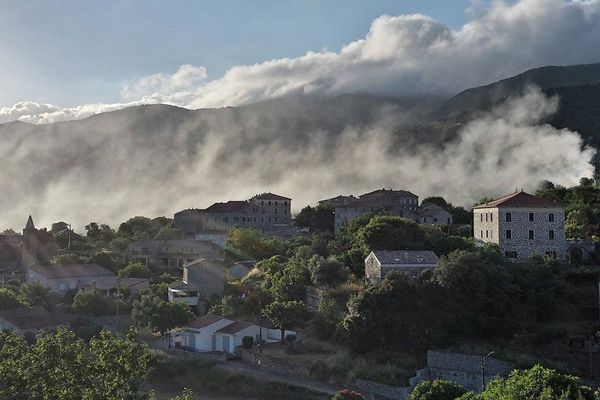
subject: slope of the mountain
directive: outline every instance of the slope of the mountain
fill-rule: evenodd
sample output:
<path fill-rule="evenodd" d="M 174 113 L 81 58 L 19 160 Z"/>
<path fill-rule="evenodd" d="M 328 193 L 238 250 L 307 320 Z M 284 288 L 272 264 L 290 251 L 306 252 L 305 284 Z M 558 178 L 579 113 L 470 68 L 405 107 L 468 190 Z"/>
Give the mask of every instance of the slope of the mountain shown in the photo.
<path fill-rule="evenodd" d="M 527 86 L 534 85 L 542 89 L 569 87 L 600 83 L 600 63 L 569 66 L 549 66 L 532 69 L 512 77 L 484 86 L 468 89 L 458 94 L 445 102 L 438 108 L 432 111 L 432 115 L 436 118 L 450 120 L 464 120 L 481 111 L 485 111 L 492 106 L 501 102 L 512 96 L 520 94 Z"/>

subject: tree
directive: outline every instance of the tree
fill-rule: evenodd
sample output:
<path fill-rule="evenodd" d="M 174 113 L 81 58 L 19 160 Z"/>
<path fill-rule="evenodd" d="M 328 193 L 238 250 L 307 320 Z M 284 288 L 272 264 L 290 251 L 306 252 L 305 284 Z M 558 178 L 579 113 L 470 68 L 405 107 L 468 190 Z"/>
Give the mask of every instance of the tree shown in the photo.
<path fill-rule="evenodd" d="M 579 182 L 579 185 L 582 187 L 591 187 L 595 184 L 594 179 L 585 177 L 582 177 Z"/>
<path fill-rule="evenodd" d="M 263 316 L 281 330 L 281 343 L 284 343 L 285 337 L 285 331 L 297 327 L 302 327 L 309 316 L 309 314 L 305 304 L 299 301 L 276 301 L 263 308 Z"/>
<path fill-rule="evenodd" d="M 154 237 L 155 240 L 168 240 L 181 239 L 182 236 L 182 232 L 178 229 L 172 228 L 173 227 L 163 226 Z"/>
<path fill-rule="evenodd" d="M 86 291 L 78 291 L 73 300 L 73 310 L 77 313 L 85 315 L 96 316 L 109 315 L 112 311 L 110 301 L 104 296 L 99 293 L 95 290 L 90 290 Z"/>
<path fill-rule="evenodd" d="M 31 306 L 39 306 L 51 312 L 54 308 L 55 303 L 55 299 L 52 294 L 50 289 L 45 287 L 38 283 L 26 283 L 22 285 L 20 290 L 22 298 Z"/>
<path fill-rule="evenodd" d="M 143 264 L 139 262 L 134 262 L 136 263 L 131 263 L 126 266 L 118 271 L 119 278 L 149 278 L 150 270 Z"/>
<path fill-rule="evenodd" d="M 421 205 L 432 204 L 433 204 L 445 209 L 450 209 L 449 205 L 446 200 L 442 197 L 438 196 L 432 196 L 426 198 L 421 201 Z"/>
<path fill-rule="evenodd" d="M 273 239 L 267 239 L 260 230 L 237 228 L 230 231 L 227 239 L 226 246 L 229 248 L 233 249 L 247 259 L 263 260 L 275 256 L 275 255 L 284 253 L 283 244 Z"/>
<path fill-rule="evenodd" d="M 295 220 L 295 224 L 300 227 L 304 227 L 309 228 L 310 233 L 323 232 L 333 232 L 335 223 L 334 218 L 334 210 L 331 204 L 323 203 L 314 208 L 310 206 L 307 206 L 300 211 Z"/>
<path fill-rule="evenodd" d="M 585 239 L 587 226 L 589 222 L 585 214 L 582 210 L 573 210 L 569 213 L 565 223 L 565 234 L 568 238 L 577 239 Z"/>
<path fill-rule="evenodd" d="M 130 331 L 126 338 L 122 339 L 113 337 L 109 332 L 104 331 L 87 346 L 69 330 L 63 327 L 54 332 L 42 335 L 34 345 L 28 345 L 24 339 L 12 334 L 0 333 L 0 397 L 4 400 L 19 400 L 23 399 L 38 400 L 52 399 L 69 400 L 99 400 L 138 399 L 138 385 L 148 371 L 148 364 L 151 356 L 147 346 L 135 342 L 135 331 Z"/>
<path fill-rule="evenodd" d="M 147 327 L 153 331 L 158 332 L 162 335 L 168 330 L 185 324 L 193 320 L 195 316 L 188 306 L 182 303 L 165 301 L 151 291 L 147 291 L 141 295 L 140 299 L 135 301 L 133 307 L 132 316 L 138 325 Z"/>
<path fill-rule="evenodd" d="M 0 288 L 0 310 L 5 310 L 12 309 L 24 306 L 26 306 L 26 303 L 18 297 L 16 293 L 11 290 L 7 288 Z"/>
<path fill-rule="evenodd" d="M 484 400 L 538 399 L 551 400 L 592 400 L 594 397 L 591 389 L 583 384 L 579 378 L 574 376 L 560 374 L 554 370 L 545 368 L 539 365 L 537 365 L 530 369 L 513 371 L 508 378 L 499 378 L 489 383 L 482 395 Z"/>
<path fill-rule="evenodd" d="M 466 393 L 466 390 L 454 382 L 442 380 L 437 380 L 433 381 L 425 381 L 417 385 L 408 397 L 408 400 L 454 400 Z"/>
<path fill-rule="evenodd" d="M 316 286 L 326 286 L 333 287 L 345 280 L 347 275 L 343 264 L 331 257 L 326 259 L 319 256 L 313 256 L 309 262 L 309 269 L 312 283 Z"/>

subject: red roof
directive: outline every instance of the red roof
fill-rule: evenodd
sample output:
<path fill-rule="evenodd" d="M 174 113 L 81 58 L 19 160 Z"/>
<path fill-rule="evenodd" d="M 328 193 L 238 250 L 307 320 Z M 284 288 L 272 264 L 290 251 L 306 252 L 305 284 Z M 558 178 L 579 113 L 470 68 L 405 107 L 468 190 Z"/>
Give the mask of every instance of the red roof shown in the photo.
<path fill-rule="evenodd" d="M 244 201 L 229 201 L 226 203 L 215 203 L 206 209 L 205 211 L 210 212 L 220 213 L 235 212 L 241 211 L 248 207 L 248 202 Z"/>
<path fill-rule="evenodd" d="M 253 325 L 252 323 L 244 321 L 236 321 L 216 331 L 218 332 L 228 334 L 234 334 L 247 328 Z"/>
<path fill-rule="evenodd" d="M 475 206 L 474 209 L 485 208 L 512 207 L 561 207 L 561 205 L 550 200 L 532 195 L 522 191 L 520 192 L 516 192 L 492 201 L 487 203 Z"/>
<path fill-rule="evenodd" d="M 186 327 L 198 329 L 206 327 L 215 323 L 219 321 L 224 318 L 219 316 L 208 314 L 207 314 L 185 325 Z"/>
<path fill-rule="evenodd" d="M 255 199 L 274 200 L 291 200 L 291 199 L 286 197 L 268 192 L 266 193 L 259 194 L 253 197 Z"/>

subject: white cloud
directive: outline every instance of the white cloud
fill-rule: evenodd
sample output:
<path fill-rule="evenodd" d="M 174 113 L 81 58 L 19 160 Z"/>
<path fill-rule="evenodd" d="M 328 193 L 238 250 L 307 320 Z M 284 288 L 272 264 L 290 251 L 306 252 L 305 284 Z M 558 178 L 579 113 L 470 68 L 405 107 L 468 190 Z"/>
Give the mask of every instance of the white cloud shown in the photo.
<path fill-rule="evenodd" d="M 458 30 L 452 30 L 443 24 L 423 15 L 382 16 L 374 20 L 366 36 L 345 46 L 338 52 L 325 51 L 308 53 L 301 57 L 270 60 L 259 64 L 233 67 L 221 78 L 203 83 L 207 73 L 203 67 L 184 65 L 172 75 L 158 73 L 127 85 L 121 93 L 126 103 L 111 105 L 95 104 L 67 109 L 40 111 L 33 109 L 27 115 L 13 107 L 0 109 L 0 121 L 18 119 L 38 123 L 80 118 L 109 109 L 120 108 L 139 103 L 163 103 L 192 108 L 238 105 L 294 93 L 337 94 L 344 93 L 367 93 L 388 95 L 449 94 L 474 86 L 492 82 L 521 72 L 530 68 L 547 65 L 565 65 L 600 61 L 600 0 L 521 0 L 514 3 L 496 1 L 487 9 L 473 13 L 473 19 Z"/>
<path fill-rule="evenodd" d="M 121 97 L 126 100 L 136 100 L 148 95 L 171 95 L 180 92 L 198 88 L 198 84 L 207 77 L 206 68 L 194 66 L 188 64 L 181 65 L 175 73 L 171 75 L 160 73 L 155 74 L 141 79 L 124 87 L 121 92 Z"/>

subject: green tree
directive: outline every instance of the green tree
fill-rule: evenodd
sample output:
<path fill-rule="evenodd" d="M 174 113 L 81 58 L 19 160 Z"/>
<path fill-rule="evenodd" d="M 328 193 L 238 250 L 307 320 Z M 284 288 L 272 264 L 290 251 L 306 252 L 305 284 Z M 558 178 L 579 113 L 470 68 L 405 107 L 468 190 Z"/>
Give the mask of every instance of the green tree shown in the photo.
<path fill-rule="evenodd" d="M 466 393 L 466 390 L 454 382 L 442 380 L 437 380 L 433 381 L 425 381 L 417 385 L 408 397 L 408 400 L 454 400 Z"/>
<path fill-rule="evenodd" d="M 78 291 L 73 300 L 73 310 L 77 313 L 92 316 L 110 315 L 112 311 L 110 300 L 95 290 L 88 290 L 86 291 Z"/>
<path fill-rule="evenodd" d="M 181 239 L 182 236 L 182 232 L 178 229 L 172 228 L 173 227 L 163 226 L 154 237 L 155 240 L 168 240 Z"/>
<path fill-rule="evenodd" d="M 301 210 L 296 217 L 295 224 L 300 227 L 304 227 L 309 228 L 310 233 L 323 232 L 334 232 L 334 209 L 330 204 L 324 203 L 318 205 L 315 207 L 307 206 Z"/>
<path fill-rule="evenodd" d="M 585 213 L 581 210 L 574 210 L 569 212 L 568 216 L 565 222 L 565 234 L 568 238 L 577 239 L 585 239 L 587 235 L 586 234 L 587 227 L 589 222 Z"/>
<path fill-rule="evenodd" d="M 237 228 L 230 231 L 226 243 L 226 247 L 235 250 L 233 251 L 248 259 L 260 260 L 267 259 L 276 255 L 284 253 L 284 245 L 276 240 L 266 238 L 261 231 L 253 229 L 247 229 Z"/>
<path fill-rule="evenodd" d="M 155 332 L 159 332 L 162 336 L 168 330 L 185 324 L 193 320 L 195 316 L 188 306 L 182 303 L 174 302 L 172 303 L 164 300 L 150 292 L 145 292 L 139 299 L 135 301 L 132 312 L 132 316 L 138 325 L 146 327 Z"/>
<path fill-rule="evenodd" d="M 134 262 L 136 263 L 131 263 L 126 266 L 118 271 L 119 278 L 149 278 L 150 270 L 143 264 L 139 262 Z"/>
<path fill-rule="evenodd" d="M 42 307 L 48 311 L 52 311 L 56 302 L 55 298 L 51 292 L 51 290 L 38 283 L 24 283 L 20 289 L 21 295 L 22 297 L 29 305 L 34 306 Z"/>
<path fill-rule="evenodd" d="M 19 298 L 15 292 L 7 288 L 0 288 L 0 310 L 5 310 L 12 309 L 28 305 L 23 301 L 23 300 Z"/>
<path fill-rule="evenodd" d="M 285 331 L 298 327 L 302 327 L 309 317 L 309 313 L 305 304 L 299 301 L 276 301 L 266 306 L 263 310 L 263 316 L 281 330 L 281 343 L 284 343 L 285 337 Z"/>
<path fill-rule="evenodd" d="M 309 262 L 308 267 L 310 272 L 311 282 L 316 286 L 324 286 L 333 287 L 346 280 L 347 274 L 344 265 L 332 257 L 326 259 L 319 256 L 313 256 Z"/>
<path fill-rule="evenodd" d="M 537 365 L 530 369 L 513 371 L 508 378 L 499 378 L 489 383 L 482 395 L 484 400 L 538 399 L 549 400 L 592 400 L 594 397 L 591 389 L 583 384 L 579 378 L 574 376 L 561 374 L 554 370 L 545 368 L 539 365 Z"/>

